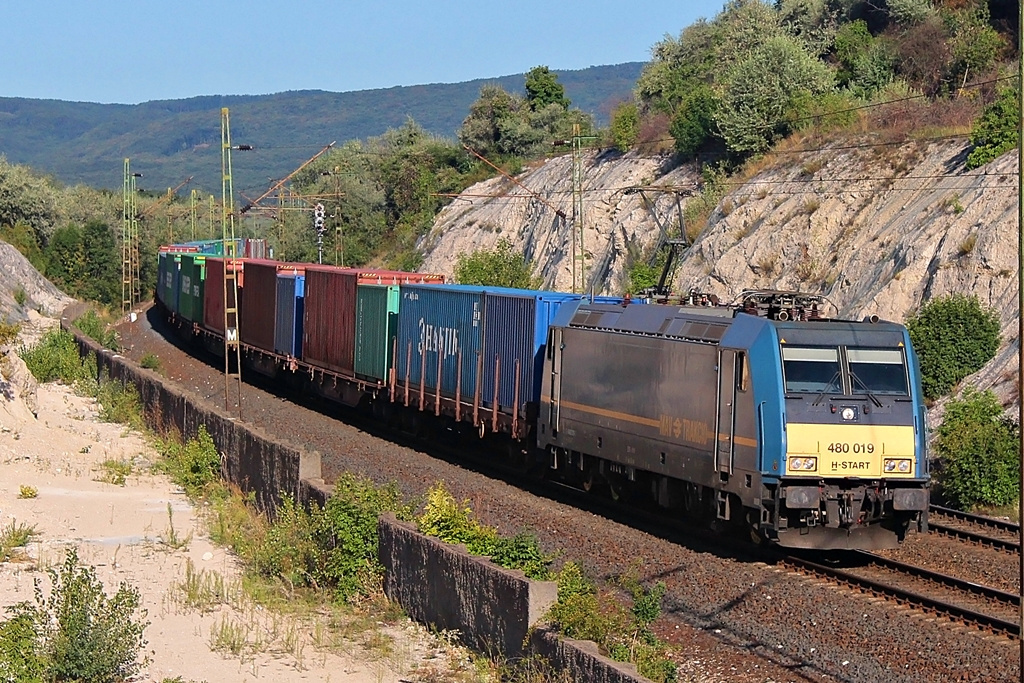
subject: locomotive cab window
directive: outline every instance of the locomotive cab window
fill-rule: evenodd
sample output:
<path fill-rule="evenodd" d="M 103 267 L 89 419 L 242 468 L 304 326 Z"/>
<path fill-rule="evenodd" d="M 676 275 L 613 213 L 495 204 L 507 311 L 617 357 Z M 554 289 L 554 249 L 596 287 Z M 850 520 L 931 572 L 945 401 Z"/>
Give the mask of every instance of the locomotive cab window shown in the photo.
<path fill-rule="evenodd" d="M 783 369 L 785 378 L 785 389 L 787 393 L 843 393 L 841 379 L 841 369 L 838 348 L 822 348 L 782 346 Z"/>
<path fill-rule="evenodd" d="M 847 348 L 847 354 L 850 376 L 852 394 L 874 394 L 905 395 L 909 394 L 906 368 L 902 351 L 898 349 L 879 349 Z"/>

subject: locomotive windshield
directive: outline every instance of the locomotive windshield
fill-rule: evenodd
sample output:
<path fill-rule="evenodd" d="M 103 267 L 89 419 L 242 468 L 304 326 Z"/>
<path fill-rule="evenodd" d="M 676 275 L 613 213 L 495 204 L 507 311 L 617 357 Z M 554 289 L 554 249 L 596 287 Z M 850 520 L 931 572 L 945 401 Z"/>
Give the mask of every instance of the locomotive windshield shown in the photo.
<path fill-rule="evenodd" d="M 860 349 L 848 348 L 847 354 L 851 379 L 851 389 L 853 394 L 889 394 L 904 395 L 908 394 L 907 376 L 902 353 L 899 349 Z"/>
<path fill-rule="evenodd" d="M 903 352 L 899 349 L 889 349 L 800 347 L 785 345 L 781 348 L 786 393 L 799 393 L 859 395 L 905 395 L 909 394 L 907 372 Z"/>
<path fill-rule="evenodd" d="M 782 348 L 786 392 L 813 393 L 842 393 L 839 357 L 837 348 L 786 347 Z"/>

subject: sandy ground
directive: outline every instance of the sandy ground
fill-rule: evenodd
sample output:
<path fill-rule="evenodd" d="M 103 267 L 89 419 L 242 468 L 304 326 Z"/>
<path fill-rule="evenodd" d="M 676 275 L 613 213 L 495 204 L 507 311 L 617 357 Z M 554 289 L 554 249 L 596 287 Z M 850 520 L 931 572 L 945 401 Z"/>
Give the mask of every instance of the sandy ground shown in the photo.
<path fill-rule="evenodd" d="M 351 642 L 326 653 L 316 646 L 322 635 L 316 627 L 252 607 L 223 605 L 204 614 L 181 606 L 187 566 L 235 586 L 239 571 L 231 555 L 211 543 L 187 498 L 163 475 L 148 473 L 147 465 L 158 457 L 140 435 L 128 432 L 122 425 L 99 422 L 95 402 L 81 397 L 61 385 L 42 385 L 37 389 L 37 418 L 20 399 L 0 400 L 0 529 L 15 523 L 34 526 L 37 534 L 21 561 L 0 564 L 0 607 L 32 599 L 34 580 L 50 585 L 45 569 L 60 567 L 68 547 L 76 548 L 82 563 L 92 565 L 110 595 L 123 580 L 139 589 L 149 625 L 145 630 L 147 663 L 137 680 L 157 682 L 180 676 L 183 681 L 236 682 L 255 680 L 385 682 L 453 679 L 441 672 L 461 657 L 408 621 L 387 629 L 390 647 L 372 646 L 385 631 L 379 624 L 355 634 Z M 213 651 L 216 634 L 232 634 L 237 641 L 240 633 L 255 646 L 238 655 Z M 108 460 L 133 462 L 134 470 L 122 486 L 101 481 L 108 472 L 100 464 Z M 23 486 L 35 488 L 37 497 L 19 497 Z"/>

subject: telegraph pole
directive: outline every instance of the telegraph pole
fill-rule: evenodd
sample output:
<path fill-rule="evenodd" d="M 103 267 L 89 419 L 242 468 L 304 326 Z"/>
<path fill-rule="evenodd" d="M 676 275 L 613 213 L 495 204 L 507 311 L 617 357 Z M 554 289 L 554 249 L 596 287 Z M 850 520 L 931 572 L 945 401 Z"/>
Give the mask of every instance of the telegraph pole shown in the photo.
<path fill-rule="evenodd" d="M 573 293 L 577 293 L 577 259 L 579 275 L 579 293 L 586 293 L 587 288 L 584 239 L 583 184 L 583 142 L 597 139 L 595 135 L 584 136 L 580 134 L 580 124 L 574 122 L 572 141 L 572 186 L 573 196 L 572 265 Z"/>
<path fill-rule="evenodd" d="M 1018 393 L 1018 429 L 1020 437 L 1018 522 L 1020 526 L 1019 583 L 1021 597 L 1019 619 L 1020 630 L 1018 638 L 1019 644 L 1019 680 L 1024 682 L 1024 398 L 1021 394 L 1024 390 L 1024 282 L 1021 277 L 1024 273 L 1024 2 L 1018 2 L 1018 9 L 1018 190 Z"/>

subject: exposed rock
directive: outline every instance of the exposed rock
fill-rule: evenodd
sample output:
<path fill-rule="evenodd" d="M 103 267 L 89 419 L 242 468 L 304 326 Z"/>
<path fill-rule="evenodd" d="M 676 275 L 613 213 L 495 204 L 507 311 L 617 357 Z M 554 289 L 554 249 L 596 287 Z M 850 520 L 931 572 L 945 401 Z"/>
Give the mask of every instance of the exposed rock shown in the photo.
<path fill-rule="evenodd" d="M 969 146 L 965 138 L 889 145 L 867 138 L 819 149 L 778 154 L 775 163 L 734 187 L 722 200 L 675 273 L 677 292 L 697 287 L 730 302 L 746 289 L 763 288 L 817 292 L 834 304 L 833 316 L 856 319 L 872 313 L 901 323 L 926 300 L 956 292 L 974 295 L 1000 314 L 1003 342 L 997 357 L 965 383 L 994 390 L 1007 407 L 1017 400 L 1017 154 L 1010 153 L 970 173 L 963 168 Z M 530 191 L 502 177 L 474 186 L 441 213 L 422 245 L 425 269 L 451 275 L 458 254 L 492 246 L 505 235 L 530 258 L 548 288 L 571 290 L 572 157 L 564 156 L 527 171 L 515 179 Z M 667 168 L 665 159 L 606 154 L 585 156 L 583 167 L 584 242 L 593 291 L 616 293 L 623 291 L 631 254 L 648 254 L 664 225 L 678 234 L 680 210 L 699 179 L 692 167 Z M 571 218 L 559 220 L 556 210 Z"/>
<path fill-rule="evenodd" d="M 571 292 L 573 279 L 573 157 L 563 156 L 526 171 L 513 181 L 500 176 L 474 186 L 442 211 L 419 247 L 426 255 L 421 270 L 451 275 L 459 253 L 492 248 L 505 236 L 532 261 L 546 288 Z M 688 194 L 696 188 L 698 176 L 690 166 L 665 172 L 667 159 L 609 153 L 588 155 L 584 160 L 584 180 L 582 198 L 584 260 L 588 292 L 622 292 L 625 283 L 624 272 L 630 261 L 630 250 L 642 255 L 656 244 L 659 233 L 658 222 L 678 233 L 680 207 L 675 190 Z M 652 186 L 641 194 L 635 188 Z"/>
<path fill-rule="evenodd" d="M 0 408 L 7 416 L 0 419 L 3 427 L 11 428 L 11 420 L 16 424 L 35 419 L 38 412 L 37 383 L 24 361 L 19 357 L 14 348 L 9 347 L 4 349 L 0 358 Z"/>
<path fill-rule="evenodd" d="M 7 323 L 29 321 L 29 311 L 35 311 L 45 316 L 58 317 L 63 308 L 74 300 L 44 278 L 16 248 L 5 242 L 0 241 L 0 308 Z M 22 304 L 18 302 L 24 292 Z"/>

